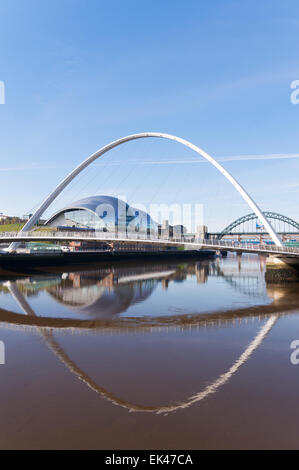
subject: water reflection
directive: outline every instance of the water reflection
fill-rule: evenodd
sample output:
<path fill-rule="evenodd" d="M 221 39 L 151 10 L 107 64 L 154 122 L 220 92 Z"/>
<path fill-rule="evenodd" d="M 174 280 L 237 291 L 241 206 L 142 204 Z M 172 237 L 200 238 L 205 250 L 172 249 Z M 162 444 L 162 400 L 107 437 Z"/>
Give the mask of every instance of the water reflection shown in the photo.
<path fill-rule="evenodd" d="M 75 312 L 76 318 L 111 319 L 132 311 L 132 307 L 137 304 L 144 303 L 159 289 L 157 296 L 162 297 L 162 292 L 174 286 L 176 291 L 192 283 L 192 295 L 196 295 L 196 302 L 191 302 L 192 307 L 182 313 L 202 313 L 216 311 L 220 308 L 224 310 L 226 306 L 224 300 L 227 300 L 227 307 L 231 304 L 231 291 L 235 296 L 234 301 L 238 306 L 270 303 L 264 277 L 264 260 L 250 259 L 246 263 L 246 269 L 242 270 L 240 260 L 236 266 L 235 260 L 222 260 L 218 259 L 214 262 L 192 262 L 179 264 L 169 263 L 149 263 L 145 265 L 121 266 L 108 266 L 92 270 L 84 270 L 53 274 L 39 274 L 15 281 L 19 290 L 28 298 L 38 297 L 42 293 L 46 293 L 50 298 L 66 308 L 58 317 L 69 316 Z M 197 290 L 194 281 L 197 285 L 208 284 L 212 289 L 219 288 L 219 280 L 229 285 L 229 289 L 222 292 L 218 304 L 214 296 L 214 306 L 208 297 L 209 289 Z M 4 294 L 9 293 L 7 281 L 1 280 L 0 285 L 0 292 Z M 178 314 L 182 310 L 177 304 L 175 308 L 169 308 L 167 314 L 171 314 L 175 310 Z M 195 303 L 198 311 L 193 311 Z M 155 312 L 156 316 L 160 316 L 160 312 Z M 136 312 L 131 315 L 136 317 Z"/>
<path fill-rule="evenodd" d="M 92 270 L 36 275 L 23 279 L 1 280 L 1 301 L 9 294 L 21 312 L 14 312 L 3 308 L 0 312 L 0 321 L 14 325 L 26 325 L 37 329 L 49 348 L 74 375 L 97 394 L 109 401 L 130 411 L 146 412 L 166 415 L 172 412 L 188 408 L 220 390 L 239 370 L 250 358 L 263 342 L 279 319 L 291 311 L 299 308 L 299 297 L 296 285 L 283 286 L 267 285 L 264 280 L 265 260 L 250 256 L 245 259 L 244 266 L 240 260 L 232 257 L 225 260 L 218 259 L 213 262 L 155 263 L 145 265 L 117 266 L 107 266 Z M 180 401 L 164 405 L 145 405 L 126 400 L 111 392 L 91 378 L 65 351 L 54 336 L 54 331 L 64 329 L 93 330 L 97 332 L 140 330 L 153 333 L 160 329 L 177 328 L 181 330 L 238 325 L 251 318 L 264 322 L 247 345 L 229 367 L 197 392 Z M 178 288 L 183 285 L 196 308 L 186 313 L 172 307 L 171 314 L 164 315 L 157 312 L 151 315 L 142 315 L 134 310 L 138 306 L 142 309 L 157 293 L 161 306 L 164 298 L 163 292 L 167 294 L 168 313 Z M 201 307 L 200 301 L 203 295 L 200 287 L 208 288 L 209 282 L 215 294 L 221 293 L 222 310 L 215 310 L 204 302 Z M 65 309 L 53 316 L 35 308 L 41 294 L 46 294 L 47 298 Z M 235 305 L 232 301 L 232 294 L 236 294 Z M 170 286 L 176 286 L 172 294 Z"/>
<path fill-rule="evenodd" d="M 210 395 L 214 394 L 232 378 L 244 364 L 248 361 L 255 350 L 259 347 L 270 332 L 280 316 L 278 315 L 271 315 L 265 324 L 240 356 L 228 370 L 199 392 L 176 404 L 156 406 L 140 405 L 124 400 L 100 386 L 78 367 L 76 363 L 69 358 L 69 357 L 53 338 L 52 333 L 48 332 L 46 333 L 42 332 L 44 338 L 49 347 L 59 359 L 78 379 L 83 381 L 90 389 L 115 405 L 119 406 L 126 409 L 130 412 L 143 412 L 161 414 L 166 415 L 170 413 L 185 409 L 205 399 Z"/>
<path fill-rule="evenodd" d="M 248 315 L 266 315 L 282 309 L 289 310 L 297 308 L 297 285 L 292 284 L 287 286 L 265 285 L 265 259 L 248 255 L 242 265 L 240 257 L 224 259 L 219 258 L 214 261 L 186 262 L 181 264 L 171 263 L 156 263 L 125 265 L 110 265 L 91 270 L 84 269 L 79 271 L 48 274 L 38 274 L 29 277 L 9 280 L 0 280 L 0 300 L 2 304 L 7 294 L 12 294 L 24 312 L 24 300 L 28 298 L 25 314 L 34 317 L 33 324 L 58 328 L 67 326 L 97 328 L 102 326 L 107 327 L 107 321 L 111 323 L 110 327 L 121 325 L 151 327 L 155 325 L 188 325 L 192 326 L 204 323 L 226 322 L 230 320 L 243 319 Z M 50 300 L 54 314 L 48 316 L 44 310 L 33 315 L 29 301 L 41 300 L 45 294 L 47 298 L 47 310 Z M 2 308 L 0 312 L 0 320 L 29 324 L 28 319 L 15 318 L 18 313 Z M 189 291 L 189 298 L 183 298 L 183 305 L 190 303 L 191 308 L 181 308 L 179 304 L 182 300 L 180 290 L 184 293 L 187 287 Z M 151 303 L 153 298 L 160 302 L 158 309 Z M 207 286 L 203 289 L 198 288 L 203 285 Z M 61 306 L 62 310 L 57 309 L 57 305 Z M 164 299 L 168 300 L 164 307 Z M 177 304 L 172 305 L 173 299 Z M 153 305 L 155 310 L 149 309 Z"/>
<path fill-rule="evenodd" d="M 255 314 L 258 306 L 259 315 L 272 313 L 282 308 L 289 310 L 297 307 L 297 285 L 279 286 L 265 283 L 265 259 L 254 256 L 247 256 L 242 265 L 240 257 L 231 257 L 224 260 L 219 258 L 215 261 L 186 262 L 181 264 L 169 263 L 149 263 L 145 265 L 137 264 L 129 266 L 112 265 L 90 270 L 85 269 L 80 271 L 48 274 L 38 274 L 24 278 L 0 281 L 0 301 L 4 299 L 6 294 L 19 292 L 23 297 L 33 301 L 43 295 L 48 295 L 47 308 L 51 299 L 56 312 L 49 318 L 50 326 L 88 326 L 89 318 L 95 321 L 90 323 L 91 328 L 101 326 L 101 320 L 119 325 L 118 319 L 130 319 L 129 324 L 134 325 L 132 319 L 136 319 L 136 325 L 150 326 L 163 324 L 163 318 L 167 316 L 164 323 L 168 325 L 186 323 L 191 325 L 209 321 L 233 319 Z M 188 286 L 192 309 L 180 308 L 177 293 L 184 292 Z M 43 311 L 33 315 L 29 302 L 25 309 L 27 315 L 41 319 L 40 325 L 46 325 L 42 320 L 48 314 Z M 160 302 L 159 309 L 146 314 L 146 307 L 151 305 L 151 298 L 156 298 Z M 0 312 L 0 320 L 8 321 L 8 317 L 4 308 Z M 24 310 L 23 300 L 17 299 L 22 311 Z M 183 298 L 183 305 L 187 304 L 189 299 Z M 171 305 L 172 298 L 176 301 L 176 305 Z M 205 289 L 196 288 L 202 285 L 206 285 Z M 167 302 L 165 307 L 162 301 L 166 298 Z M 57 304 L 62 306 L 62 310 L 57 309 Z M 167 297 L 162 292 L 167 292 Z M 10 320 L 16 320 L 14 316 Z"/>

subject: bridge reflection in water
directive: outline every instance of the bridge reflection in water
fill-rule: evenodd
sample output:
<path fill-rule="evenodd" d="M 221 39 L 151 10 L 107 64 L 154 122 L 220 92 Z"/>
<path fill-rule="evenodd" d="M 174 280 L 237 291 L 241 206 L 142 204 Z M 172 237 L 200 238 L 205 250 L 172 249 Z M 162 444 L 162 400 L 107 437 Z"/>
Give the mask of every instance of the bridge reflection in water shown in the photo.
<path fill-rule="evenodd" d="M 280 317 L 299 308 L 299 297 L 296 286 L 280 287 L 266 285 L 264 278 L 265 262 L 263 258 L 248 256 L 245 260 L 246 269 L 243 271 L 242 261 L 234 257 L 224 260 L 218 259 L 212 262 L 193 262 L 180 264 L 166 263 L 105 266 L 92 271 L 86 270 L 56 274 L 36 274 L 24 279 L 2 281 L 1 286 L 2 293 L 10 293 L 24 314 L 16 313 L 5 310 L 0 311 L 0 320 L 13 325 L 37 328 L 51 350 L 73 374 L 95 392 L 111 402 L 128 410 L 165 414 L 189 407 L 213 394 L 228 382 L 249 359 L 270 332 Z M 237 325 L 250 319 L 257 319 L 263 323 L 250 342 L 227 370 L 219 375 L 200 391 L 174 404 L 153 406 L 138 404 L 123 399 L 99 385 L 72 360 L 55 339 L 53 331 L 70 328 L 81 331 L 93 330 L 99 332 L 117 331 L 119 333 L 131 331 L 155 332 L 176 329 L 180 330 L 222 327 L 224 325 Z M 242 299 L 247 299 L 247 305 L 233 309 L 231 305 L 219 311 L 211 309 L 203 310 L 199 301 L 197 310 L 182 313 L 180 309 L 167 315 L 149 316 L 134 315 L 134 306 L 148 302 L 157 289 L 166 290 L 172 285 L 180 285 L 189 279 L 196 280 L 197 285 L 204 285 L 214 279 L 223 281 L 229 287 L 229 291 L 241 295 Z M 47 316 L 45 312 L 40 316 L 30 304 L 30 298 L 35 298 L 39 292 L 46 293 L 49 298 L 65 308 L 63 315 L 56 317 Z"/>
<path fill-rule="evenodd" d="M 248 256 L 246 262 L 246 271 L 242 270 L 240 258 L 237 265 L 233 256 L 231 264 L 228 259 L 224 264 L 219 258 L 215 261 L 185 262 L 178 264 L 173 262 L 163 263 L 147 263 L 146 265 L 134 264 L 130 266 L 112 265 L 93 270 L 84 269 L 74 272 L 67 272 L 59 274 L 36 274 L 29 277 L 18 279 L 16 283 L 19 289 L 28 297 L 36 295 L 40 292 L 45 292 L 53 299 L 67 308 L 69 312 L 80 313 L 82 318 L 89 316 L 93 318 L 109 318 L 122 314 L 135 304 L 145 302 L 152 294 L 159 285 L 164 291 L 173 284 L 178 286 L 188 280 L 195 279 L 198 285 L 205 284 L 213 279 L 221 278 L 235 290 L 246 296 L 260 298 L 262 303 L 267 297 L 267 290 L 264 277 L 265 269 L 265 262 L 262 257 L 257 263 L 257 257 Z M 0 284 L 4 293 L 7 285 L 3 280 Z"/>

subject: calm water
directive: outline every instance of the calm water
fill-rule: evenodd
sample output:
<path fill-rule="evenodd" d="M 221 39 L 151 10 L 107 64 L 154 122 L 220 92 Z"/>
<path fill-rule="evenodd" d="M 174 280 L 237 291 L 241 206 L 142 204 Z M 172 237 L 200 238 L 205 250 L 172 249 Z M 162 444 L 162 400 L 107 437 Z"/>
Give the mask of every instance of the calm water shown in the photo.
<path fill-rule="evenodd" d="M 81 268 L 71 272 L 35 272 L 21 278 L 0 278 L 0 340 L 5 343 L 6 364 L 0 366 L 0 445 L 1 449 L 20 448 L 175 449 L 272 448 L 299 448 L 299 367 L 291 364 L 291 342 L 299 337 L 299 284 L 267 285 L 264 280 L 265 262 L 256 256 L 231 257 L 209 261 L 138 263 L 99 266 L 91 270 Z"/>

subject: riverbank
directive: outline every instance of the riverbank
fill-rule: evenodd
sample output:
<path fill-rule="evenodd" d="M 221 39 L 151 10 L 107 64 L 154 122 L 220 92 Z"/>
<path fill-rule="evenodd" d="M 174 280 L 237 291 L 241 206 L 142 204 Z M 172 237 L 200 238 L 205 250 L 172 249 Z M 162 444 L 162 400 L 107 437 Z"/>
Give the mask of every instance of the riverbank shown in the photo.
<path fill-rule="evenodd" d="M 265 278 L 266 282 L 271 283 L 299 282 L 299 267 L 298 260 L 290 258 L 285 257 L 280 259 L 272 256 L 267 257 Z"/>

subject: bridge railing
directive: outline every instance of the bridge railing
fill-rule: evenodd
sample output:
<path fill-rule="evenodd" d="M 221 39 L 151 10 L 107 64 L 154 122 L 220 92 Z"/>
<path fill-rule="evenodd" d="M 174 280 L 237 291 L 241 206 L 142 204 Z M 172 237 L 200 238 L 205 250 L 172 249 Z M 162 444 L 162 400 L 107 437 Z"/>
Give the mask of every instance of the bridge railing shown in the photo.
<path fill-rule="evenodd" d="M 200 243 L 204 246 L 218 246 L 222 248 L 231 248 L 242 249 L 246 250 L 247 249 L 259 251 L 274 252 L 282 253 L 280 252 L 295 253 L 299 253 L 299 248 L 295 247 L 286 247 L 288 246 L 278 247 L 275 245 L 266 244 L 262 244 L 257 247 L 257 245 L 248 243 L 240 245 L 235 245 L 234 243 L 216 240 L 205 240 Z"/>
<path fill-rule="evenodd" d="M 280 253 L 294 253 L 299 254 L 299 248 L 286 246 L 278 247 L 276 245 L 264 244 L 258 245 L 249 243 L 238 245 L 235 243 L 224 241 L 217 239 L 205 240 L 194 237 L 187 240 L 183 237 L 175 238 L 159 237 L 142 233 L 112 232 L 83 232 L 61 231 L 31 231 L 29 232 L 0 232 L 0 238 L 7 239 L 10 241 L 16 241 L 20 236 L 23 240 L 27 238 L 32 240 L 43 239 L 56 241 L 54 239 L 67 240 L 83 240 L 98 241 L 102 240 L 113 241 L 140 241 L 170 244 L 174 243 L 193 246 L 204 247 L 208 247 L 225 251 L 225 248 L 239 250 L 247 250 L 254 251 Z"/>

